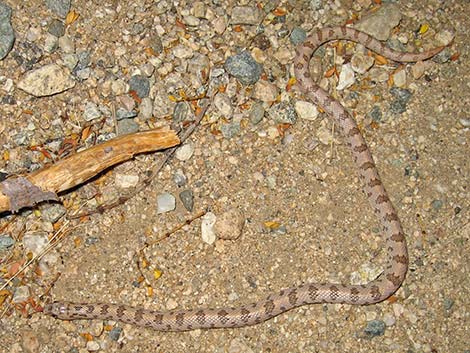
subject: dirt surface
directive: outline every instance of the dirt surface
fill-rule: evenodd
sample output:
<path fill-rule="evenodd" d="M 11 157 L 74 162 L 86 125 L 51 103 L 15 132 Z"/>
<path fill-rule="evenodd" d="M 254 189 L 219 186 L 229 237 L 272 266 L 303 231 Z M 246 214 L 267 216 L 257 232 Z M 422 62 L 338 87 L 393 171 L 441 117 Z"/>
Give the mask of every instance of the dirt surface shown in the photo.
<path fill-rule="evenodd" d="M 259 300 L 278 289 L 311 281 L 367 282 L 380 273 L 385 256 L 378 224 L 363 193 L 349 151 L 327 117 L 322 113 L 313 121 L 299 118 L 290 126 L 272 117 L 277 114 L 288 115 L 302 97 L 292 86 L 294 45 L 289 35 L 295 27 L 308 33 L 317 27 L 357 22 L 382 6 L 369 1 L 257 3 L 242 2 L 254 10 L 260 9 L 261 26 L 233 22 L 235 2 L 118 2 L 72 1 L 72 9 L 80 16 L 65 27 L 65 40 L 50 37 L 54 18 L 66 23 L 41 1 L 3 1 L 11 7 L 16 39 L 13 49 L 0 64 L 1 170 L 7 174 L 26 173 L 63 156 L 64 140 L 82 149 L 134 126 L 142 130 L 175 122 L 180 114 L 189 121 L 197 101 L 190 98 L 206 93 L 211 104 L 202 123 L 188 141 L 193 155 L 173 157 L 145 190 L 119 207 L 66 224 L 67 214 L 57 219 L 46 218 L 50 204 L 2 218 L 2 236 L 14 238 L 16 244 L 0 250 L 4 302 L 1 307 L 0 348 L 2 352 L 364 352 L 470 352 L 469 292 L 469 139 L 470 73 L 468 36 L 470 5 L 469 1 L 410 1 L 400 7 L 402 18 L 389 37 L 407 36 L 405 50 L 433 47 L 438 35 L 450 31 L 456 35 L 446 58 L 432 62 L 416 80 L 407 64 L 404 87 L 412 94 L 403 113 L 393 111 L 395 81 L 375 82 L 370 71 L 356 77 L 355 85 L 334 94 L 353 112 L 371 149 L 386 188 L 397 209 L 407 235 L 411 264 L 405 283 L 389 301 L 367 307 L 323 304 L 300 307 L 256 326 L 234 329 L 201 330 L 179 333 L 165 333 L 114 322 L 92 321 L 61 321 L 39 313 L 24 317 L 20 306 L 10 303 L 24 291 L 40 305 L 52 300 L 120 303 L 156 309 L 233 306 Z M 111 169 L 83 186 L 61 195 L 64 206 L 51 206 L 59 215 L 105 203 L 130 191 L 121 180 L 141 182 L 162 156 L 157 153 L 144 155 Z M 53 63 L 65 66 L 76 58 L 80 67 L 72 70 L 75 87 L 51 96 L 37 98 L 17 87 L 26 72 Z M 219 219 L 232 210 L 242 210 L 244 225 L 240 236 L 208 243 L 201 238 L 201 217 L 159 242 L 154 241 L 201 211 L 210 211 Z M 244 47 L 264 65 L 260 80 L 269 82 L 270 88 L 243 84 L 226 72 L 225 61 Z M 70 232 L 39 264 L 34 263 L 12 281 L 7 282 L 15 267 L 30 256 L 23 237 L 50 236 L 64 223 Z M 337 77 L 324 78 L 335 62 L 338 70 L 362 47 L 346 43 L 324 46 L 312 62 L 312 73 L 335 88 Z M 149 99 L 143 100 L 128 85 L 130 77 L 139 73 L 150 86 Z M 176 209 L 158 214 L 157 197 L 165 191 L 176 197 Z M 137 112 L 137 117 L 116 123 L 112 108 Z M 186 189 L 194 194 L 194 209 L 188 212 L 178 195 Z M 262 121 L 254 122 L 251 108 L 257 101 L 267 110 Z M 402 67 L 390 61 L 380 67 L 389 77 Z M 144 268 L 140 273 L 136 254 L 147 243 Z M 99 115 L 86 120 L 88 108 L 95 106 Z M 262 98 L 274 89 L 274 103 Z M 148 117 L 142 104 L 150 103 L 151 113 Z M 184 173 L 187 182 L 176 181 Z M 370 113 L 380 111 L 381 118 Z"/>

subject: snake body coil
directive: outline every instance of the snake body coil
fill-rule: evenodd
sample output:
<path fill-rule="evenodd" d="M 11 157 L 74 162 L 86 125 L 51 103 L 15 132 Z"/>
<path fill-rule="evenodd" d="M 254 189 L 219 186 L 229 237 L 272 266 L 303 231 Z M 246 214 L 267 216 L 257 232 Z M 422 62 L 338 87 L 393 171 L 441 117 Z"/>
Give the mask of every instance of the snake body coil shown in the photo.
<path fill-rule="evenodd" d="M 341 39 L 354 41 L 392 60 L 402 62 L 414 62 L 432 57 L 444 48 L 440 47 L 421 53 L 403 53 L 394 51 L 386 47 L 383 43 L 364 33 L 352 28 L 341 26 L 320 29 L 298 46 L 294 64 L 296 78 L 303 93 L 327 113 L 339 127 L 350 149 L 366 194 L 372 208 L 379 220 L 385 237 L 385 249 L 387 253 L 387 259 L 384 271 L 378 278 L 365 285 L 345 285 L 337 283 L 308 283 L 279 291 L 258 302 L 234 308 L 179 310 L 163 312 L 112 304 L 84 304 L 64 302 L 56 302 L 46 305 L 44 313 L 64 320 L 85 319 L 102 319 L 118 321 L 165 331 L 182 331 L 203 328 L 220 328 L 239 327 L 257 324 L 301 305 L 320 303 L 343 303 L 357 305 L 377 303 L 386 299 L 400 287 L 406 275 L 408 264 L 408 257 L 405 237 L 397 214 L 381 181 L 369 149 L 354 120 L 340 103 L 312 81 L 308 68 L 310 59 L 314 51 L 325 42 Z"/>

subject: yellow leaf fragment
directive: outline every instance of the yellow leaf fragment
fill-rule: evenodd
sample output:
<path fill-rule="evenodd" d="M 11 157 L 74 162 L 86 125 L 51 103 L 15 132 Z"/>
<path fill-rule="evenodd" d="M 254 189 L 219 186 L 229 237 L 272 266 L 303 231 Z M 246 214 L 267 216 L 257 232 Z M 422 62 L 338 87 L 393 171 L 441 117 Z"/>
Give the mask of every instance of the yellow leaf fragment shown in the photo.
<path fill-rule="evenodd" d="M 421 26 L 419 30 L 419 34 L 421 34 L 421 35 L 426 33 L 429 29 L 429 24 L 426 23 L 422 25 Z"/>
<path fill-rule="evenodd" d="M 280 227 L 280 223 L 275 221 L 266 221 L 262 224 L 267 228 L 273 230 L 275 230 L 279 228 Z"/>
<path fill-rule="evenodd" d="M 79 13 L 74 10 L 73 10 L 69 12 L 68 13 L 66 17 L 65 24 L 68 25 L 69 25 L 76 21 L 79 17 L 80 16 Z"/>
<path fill-rule="evenodd" d="M 154 279 L 157 280 L 162 276 L 162 271 L 158 269 L 154 269 L 153 276 L 154 274 Z"/>

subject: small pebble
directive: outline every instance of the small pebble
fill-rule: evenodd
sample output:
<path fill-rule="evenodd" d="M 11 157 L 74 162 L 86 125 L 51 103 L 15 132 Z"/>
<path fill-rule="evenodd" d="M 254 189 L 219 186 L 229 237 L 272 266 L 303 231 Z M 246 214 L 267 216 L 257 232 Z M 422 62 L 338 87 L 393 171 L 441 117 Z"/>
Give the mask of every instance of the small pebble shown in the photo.
<path fill-rule="evenodd" d="M 91 121 L 95 119 L 97 119 L 101 117 L 101 112 L 96 104 L 92 102 L 87 102 L 85 106 L 83 114 L 83 118 L 87 121 Z"/>
<path fill-rule="evenodd" d="M 15 34 L 13 28 L 11 24 L 11 14 L 12 12 L 10 7 L 2 2 L 0 2 L 0 60 L 5 58 L 12 48 L 15 40 Z"/>
<path fill-rule="evenodd" d="M 443 302 L 444 309 L 447 311 L 450 311 L 454 305 L 454 301 L 453 300 L 449 298 L 445 298 Z"/>
<path fill-rule="evenodd" d="M 261 100 L 259 101 L 270 103 L 276 100 L 279 94 L 279 90 L 278 90 L 277 86 L 276 86 L 268 81 L 264 80 L 260 80 L 255 84 L 254 88 L 253 97 L 256 99 Z"/>
<path fill-rule="evenodd" d="M 201 227 L 201 237 L 203 241 L 205 243 L 210 245 L 214 243 L 216 239 L 216 234 L 214 228 L 217 218 L 215 214 L 211 212 L 207 212 L 202 218 Z"/>
<path fill-rule="evenodd" d="M 130 111 L 125 109 L 121 107 L 122 108 L 117 109 L 116 114 L 116 120 L 120 121 L 121 120 L 131 119 L 137 116 L 137 113 L 134 111 Z"/>
<path fill-rule="evenodd" d="M 12 299 L 12 303 L 15 304 L 23 303 L 27 301 L 30 297 L 31 293 L 30 292 L 30 288 L 27 286 L 19 286 L 15 288 L 14 294 Z"/>
<path fill-rule="evenodd" d="M 123 330 L 121 327 L 113 327 L 113 328 L 109 333 L 108 335 L 110 339 L 114 341 L 118 341 Z"/>
<path fill-rule="evenodd" d="M 147 120 L 151 118 L 152 118 L 153 108 L 153 100 L 148 97 L 144 97 L 146 98 L 143 98 L 139 106 L 139 117 L 143 120 Z"/>
<path fill-rule="evenodd" d="M 215 96 L 214 101 L 214 105 L 220 113 L 223 116 L 229 119 L 230 119 L 232 115 L 233 109 L 230 98 L 229 98 L 227 94 L 223 93 L 220 93 Z"/>
<path fill-rule="evenodd" d="M 157 197 L 157 214 L 160 214 L 175 210 L 176 205 L 176 201 L 175 197 L 171 194 L 167 192 L 160 194 Z"/>
<path fill-rule="evenodd" d="M 118 121 L 118 127 L 119 135 L 134 133 L 138 131 L 139 131 L 139 126 L 134 120 L 130 119 L 125 119 Z"/>
<path fill-rule="evenodd" d="M 65 33 L 65 26 L 63 22 L 59 20 L 55 19 L 53 19 L 49 25 L 48 28 L 48 32 L 56 37 L 62 37 Z"/>
<path fill-rule="evenodd" d="M 174 48 L 173 49 L 173 53 L 176 58 L 183 59 L 188 59 L 192 57 L 193 57 L 194 53 L 192 49 L 186 46 L 182 45 L 178 45 Z"/>
<path fill-rule="evenodd" d="M 398 114 L 400 114 L 406 111 L 408 101 L 410 100 L 412 94 L 409 90 L 396 87 L 392 87 L 390 91 L 390 93 L 396 98 L 391 102 L 390 107 L 390 109 L 393 113 Z"/>
<path fill-rule="evenodd" d="M 406 71 L 404 70 L 397 70 L 393 75 L 393 81 L 395 86 L 402 88 L 406 87 L 407 80 L 406 79 Z"/>
<path fill-rule="evenodd" d="M 371 35 L 375 38 L 379 40 L 383 41 L 388 39 L 392 30 L 398 25 L 401 19 L 402 15 L 401 11 L 398 5 L 391 3 L 384 4 L 376 11 L 372 12 L 367 16 L 361 19 L 355 26 L 358 29 Z"/>
<path fill-rule="evenodd" d="M 229 139 L 239 134 L 240 132 L 240 122 L 236 121 L 234 121 L 229 123 L 221 125 L 221 130 L 222 134 L 225 138 Z"/>
<path fill-rule="evenodd" d="M 172 298 L 169 298 L 166 303 L 166 309 L 169 310 L 173 310 L 177 308 L 178 306 L 178 304 L 176 300 Z"/>
<path fill-rule="evenodd" d="M 75 45 L 71 38 L 69 36 L 65 35 L 58 39 L 58 45 L 62 52 L 68 54 L 73 54 L 75 51 Z M 78 55 L 76 56 L 75 56 L 77 60 L 77 65 L 79 60 Z"/>
<path fill-rule="evenodd" d="M 180 191 L 179 197 L 184 206 L 187 210 L 191 212 L 193 209 L 194 203 L 194 199 L 193 192 L 190 190 L 188 189 L 181 192 Z"/>
<path fill-rule="evenodd" d="M 355 83 L 355 74 L 353 69 L 351 63 L 347 63 L 347 64 L 342 65 L 337 86 L 337 90 L 342 90 L 349 87 Z"/>
<path fill-rule="evenodd" d="M 219 239 L 230 240 L 235 240 L 239 238 L 242 233 L 245 221 L 244 215 L 242 211 L 238 209 L 230 209 L 217 217 L 214 229 Z"/>
<path fill-rule="evenodd" d="M 46 204 L 42 207 L 41 211 L 41 215 L 44 220 L 53 223 L 57 222 L 66 212 L 66 208 L 63 205 L 59 204 Z"/>
<path fill-rule="evenodd" d="M 352 56 L 351 61 L 351 66 L 354 71 L 360 74 L 363 74 L 369 70 L 373 65 L 375 60 L 372 56 L 365 55 L 361 53 L 356 53 Z"/>
<path fill-rule="evenodd" d="M 282 123 L 295 124 L 297 119 L 297 115 L 294 107 L 287 102 L 282 102 L 274 105 L 268 110 L 268 114 L 270 118 L 277 123 Z"/>
<path fill-rule="evenodd" d="M 138 184 L 139 180 L 139 176 L 134 174 L 122 174 L 118 173 L 115 175 L 115 179 L 116 185 L 120 188 L 127 188 L 136 187 Z"/>
<path fill-rule="evenodd" d="M 46 0 L 45 2 L 47 7 L 62 18 L 65 18 L 67 14 L 70 10 L 71 2 L 71 0 Z"/>
<path fill-rule="evenodd" d="M 4 235 L 0 235 L 0 251 L 3 251 L 9 248 L 15 244 L 15 240 L 12 237 Z"/>
<path fill-rule="evenodd" d="M 175 123 L 179 123 L 184 121 L 188 119 L 188 118 L 191 114 L 191 111 L 189 106 L 187 102 L 179 102 L 175 105 L 173 113 L 173 120 Z"/>
<path fill-rule="evenodd" d="M 382 112 L 379 106 L 375 105 L 367 114 L 373 121 L 377 122 L 381 122 L 382 120 Z"/>
<path fill-rule="evenodd" d="M 305 101 L 296 101 L 295 106 L 295 110 L 298 116 L 302 119 L 314 121 L 317 118 L 319 113 L 317 108 L 313 103 Z"/>
<path fill-rule="evenodd" d="M 139 98 L 143 98 L 148 97 L 150 90 L 150 83 L 147 77 L 140 75 L 135 75 L 130 78 L 129 83 L 129 87 L 131 91 L 135 91 Z"/>
<path fill-rule="evenodd" d="M 364 333 L 371 338 L 377 336 L 381 336 L 385 333 L 386 326 L 384 322 L 380 320 L 373 320 L 368 322 L 366 328 L 364 329 Z"/>
<path fill-rule="evenodd" d="M 24 352 L 29 353 L 34 353 L 39 352 L 42 350 L 40 348 L 41 346 L 38 335 L 39 331 L 31 330 L 27 329 L 29 330 L 23 330 L 20 334 L 22 347 L 24 348 Z M 8 351 L 12 353 L 15 351 L 13 350 Z"/>
<path fill-rule="evenodd" d="M 100 350 L 100 346 L 98 342 L 91 340 L 93 341 L 88 341 L 86 344 L 86 349 L 90 352 L 95 352 L 99 350 Z"/>
<path fill-rule="evenodd" d="M 299 27 L 294 27 L 290 35 L 290 39 L 292 43 L 292 44 L 297 45 L 301 43 L 306 39 L 307 35 L 305 30 Z"/>
<path fill-rule="evenodd" d="M 188 143 L 178 148 L 175 154 L 177 159 L 181 161 L 185 161 L 189 160 L 192 156 L 194 152 L 194 148 L 192 144 L 190 143 Z"/>
<path fill-rule="evenodd" d="M 67 90 L 75 86 L 75 81 L 72 79 L 68 70 L 56 64 L 49 64 L 34 70 L 28 71 L 18 83 L 18 88 L 36 97 L 50 96 Z"/>
<path fill-rule="evenodd" d="M 249 117 L 252 124 L 256 125 L 260 123 L 264 116 L 265 112 L 265 110 L 262 104 L 258 102 L 253 104 L 250 110 Z"/>
<path fill-rule="evenodd" d="M 178 169 L 175 173 L 173 177 L 173 179 L 176 185 L 180 187 L 186 185 L 187 181 L 187 177 L 186 177 L 181 169 Z"/>
<path fill-rule="evenodd" d="M 442 208 L 443 204 L 443 201 L 438 199 L 434 200 L 433 200 L 431 204 L 434 210 L 438 210 Z"/>
<path fill-rule="evenodd" d="M 23 237 L 23 247 L 26 252 L 31 252 L 35 256 L 41 253 L 48 243 L 48 237 L 46 232 L 27 232 Z"/>
<path fill-rule="evenodd" d="M 253 84 L 257 82 L 261 75 L 262 70 L 262 66 L 256 62 L 248 51 L 242 51 L 242 52 L 233 56 L 227 58 L 224 66 L 227 72 L 239 80 L 242 84 L 247 85 Z"/>
<path fill-rule="evenodd" d="M 232 8 L 232 12 L 231 16 L 230 23 L 234 25 L 240 24 L 241 25 L 258 25 L 261 19 L 261 12 L 257 7 L 245 6 L 236 6 Z"/>
<path fill-rule="evenodd" d="M 392 314 L 388 313 L 386 313 L 383 318 L 383 320 L 386 326 L 389 327 L 393 326 L 396 322 L 396 318 Z"/>

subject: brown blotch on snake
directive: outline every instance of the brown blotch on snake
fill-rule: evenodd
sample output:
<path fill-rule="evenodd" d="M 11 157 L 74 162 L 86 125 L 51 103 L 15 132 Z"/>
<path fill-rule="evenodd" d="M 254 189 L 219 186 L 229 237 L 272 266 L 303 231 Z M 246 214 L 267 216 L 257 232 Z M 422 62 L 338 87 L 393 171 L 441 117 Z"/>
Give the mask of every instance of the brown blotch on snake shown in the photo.
<path fill-rule="evenodd" d="M 244 305 L 236 308 L 201 309 L 161 312 L 111 304 L 73 304 L 66 302 L 55 302 L 45 306 L 44 313 L 64 320 L 81 319 L 111 319 L 164 331 L 181 331 L 204 328 L 214 328 L 237 327 L 253 325 L 269 319 L 279 314 L 304 304 L 327 303 L 340 303 L 360 305 L 373 304 L 384 300 L 394 293 L 401 285 L 406 275 L 408 264 L 408 255 L 403 231 L 397 214 L 380 179 L 367 145 L 354 120 L 343 106 L 325 91 L 312 81 L 309 71 L 309 61 L 315 50 L 324 43 L 333 40 L 344 39 L 357 42 L 392 60 L 407 62 L 426 60 L 441 51 L 443 47 L 437 48 L 420 53 L 400 53 L 387 48 L 384 44 L 368 35 L 353 28 L 343 26 L 319 29 L 302 44 L 298 45 L 294 64 L 295 74 L 302 92 L 315 104 L 322 106 L 326 113 L 338 126 L 350 149 L 370 204 L 384 230 L 385 249 L 389 251 L 383 273 L 376 279 L 364 285 L 352 285 L 308 283 L 273 294 L 258 302 Z"/>

